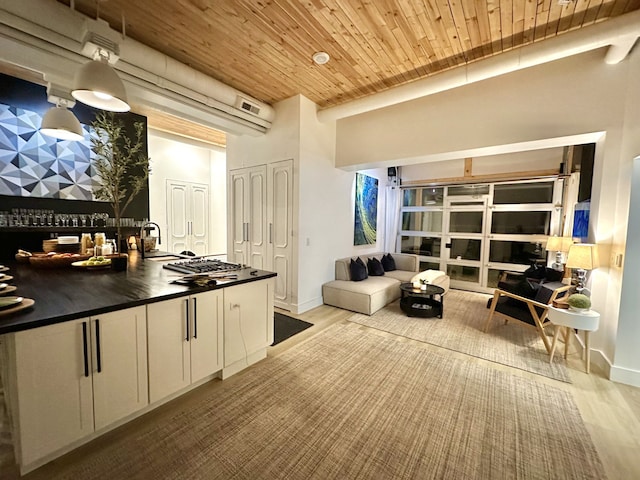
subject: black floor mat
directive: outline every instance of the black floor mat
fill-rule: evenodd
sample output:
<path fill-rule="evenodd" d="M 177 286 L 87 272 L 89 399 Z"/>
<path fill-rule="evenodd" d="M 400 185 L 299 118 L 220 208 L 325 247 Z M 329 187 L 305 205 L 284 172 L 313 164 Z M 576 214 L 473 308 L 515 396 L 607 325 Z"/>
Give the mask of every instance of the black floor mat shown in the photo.
<path fill-rule="evenodd" d="M 272 346 L 277 344 L 306 329 L 312 326 L 313 324 L 300 320 L 275 312 L 274 315 L 274 342 Z"/>

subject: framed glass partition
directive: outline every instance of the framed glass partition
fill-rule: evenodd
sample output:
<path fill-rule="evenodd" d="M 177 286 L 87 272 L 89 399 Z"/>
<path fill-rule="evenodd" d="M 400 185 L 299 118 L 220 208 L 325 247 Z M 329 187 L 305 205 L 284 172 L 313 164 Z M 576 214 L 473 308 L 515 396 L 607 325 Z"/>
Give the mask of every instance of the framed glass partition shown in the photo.
<path fill-rule="evenodd" d="M 398 238 L 397 247 L 400 252 L 420 255 L 420 269 L 441 269 L 450 276 L 452 287 L 487 292 L 493 291 L 503 270 L 523 271 L 533 263 L 545 263 L 547 254 L 544 248 L 548 236 L 559 233 L 562 211 L 562 179 L 545 179 L 487 184 L 404 188 L 400 219 L 401 227 Z"/>

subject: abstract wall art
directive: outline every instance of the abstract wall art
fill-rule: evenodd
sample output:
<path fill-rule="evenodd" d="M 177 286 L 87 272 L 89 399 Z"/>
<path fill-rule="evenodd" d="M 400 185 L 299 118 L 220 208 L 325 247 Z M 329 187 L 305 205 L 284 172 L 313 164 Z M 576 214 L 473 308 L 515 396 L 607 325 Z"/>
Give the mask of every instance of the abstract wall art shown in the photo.
<path fill-rule="evenodd" d="M 367 245 L 376 243 L 377 229 L 377 211 L 378 189 L 378 179 L 362 174 L 356 172 L 355 205 L 355 217 L 354 240 L 354 245 Z"/>
<path fill-rule="evenodd" d="M 96 182 L 91 162 L 92 153 L 90 147 L 90 126 L 83 125 L 85 140 L 80 142 L 60 140 L 42 135 L 39 130 L 42 118 L 39 113 L 25 109 L 0 103 L 0 195 L 81 200 L 96 200 L 93 196 L 93 187 Z"/>

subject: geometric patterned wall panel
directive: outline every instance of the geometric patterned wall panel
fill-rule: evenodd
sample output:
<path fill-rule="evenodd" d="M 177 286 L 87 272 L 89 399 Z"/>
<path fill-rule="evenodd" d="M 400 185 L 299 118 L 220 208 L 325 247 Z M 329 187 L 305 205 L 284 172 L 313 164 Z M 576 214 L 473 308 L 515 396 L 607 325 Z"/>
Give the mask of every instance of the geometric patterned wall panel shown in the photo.
<path fill-rule="evenodd" d="M 83 124 L 84 140 L 77 142 L 57 139 L 43 135 L 39 131 L 42 119 L 41 115 L 32 111 L 0 103 L 0 194 L 15 196 L 83 200 L 95 200 L 92 189 L 97 183 L 91 161 L 93 155 L 90 146 L 91 127 Z"/>

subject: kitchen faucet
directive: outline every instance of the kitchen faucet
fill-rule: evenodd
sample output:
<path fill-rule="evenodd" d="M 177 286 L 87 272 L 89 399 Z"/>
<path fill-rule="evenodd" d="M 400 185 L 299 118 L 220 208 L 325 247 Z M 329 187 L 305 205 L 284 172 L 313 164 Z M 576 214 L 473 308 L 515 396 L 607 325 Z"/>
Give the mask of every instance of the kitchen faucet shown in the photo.
<path fill-rule="evenodd" d="M 144 259 L 145 248 L 144 241 L 147 236 L 145 232 L 149 232 L 155 228 L 149 228 L 149 226 L 155 226 L 158 230 L 158 244 L 161 244 L 161 232 L 160 228 L 158 224 L 154 222 L 145 222 L 141 227 L 140 234 L 141 242 L 141 255 Z"/>

